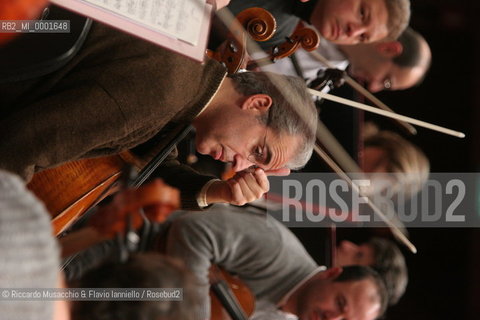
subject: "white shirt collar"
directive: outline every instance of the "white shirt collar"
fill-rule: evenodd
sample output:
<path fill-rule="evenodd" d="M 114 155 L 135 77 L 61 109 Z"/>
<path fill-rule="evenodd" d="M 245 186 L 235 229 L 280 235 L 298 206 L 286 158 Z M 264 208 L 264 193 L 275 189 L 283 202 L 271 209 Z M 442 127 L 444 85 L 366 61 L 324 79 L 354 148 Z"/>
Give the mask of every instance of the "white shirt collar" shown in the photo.
<path fill-rule="evenodd" d="M 319 266 L 306 277 L 295 286 L 277 303 L 277 307 L 279 307 L 283 306 L 294 292 L 309 280 L 317 274 L 326 270 L 326 266 Z"/>

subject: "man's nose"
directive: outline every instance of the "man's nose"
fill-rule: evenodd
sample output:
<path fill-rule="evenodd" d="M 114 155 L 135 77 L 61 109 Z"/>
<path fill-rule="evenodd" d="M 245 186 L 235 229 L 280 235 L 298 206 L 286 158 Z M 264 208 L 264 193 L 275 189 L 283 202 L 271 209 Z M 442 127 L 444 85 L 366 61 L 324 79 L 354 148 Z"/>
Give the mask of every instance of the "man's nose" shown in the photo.
<path fill-rule="evenodd" d="M 234 157 L 233 161 L 233 165 L 232 169 L 236 172 L 238 172 L 246 169 L 253 165 L 250 161 L 241 155 L 240 154 L 236 154 Z"/>
<path fill-rule="evenodd" d="M 349 38 L 357 40 L 359 40 L 361 35 L 367 31 L 367 27 L 359 23 L 355 23 L 353 22 L 348 24 L 346 30 L 346 34 L 348 37 Z"/>

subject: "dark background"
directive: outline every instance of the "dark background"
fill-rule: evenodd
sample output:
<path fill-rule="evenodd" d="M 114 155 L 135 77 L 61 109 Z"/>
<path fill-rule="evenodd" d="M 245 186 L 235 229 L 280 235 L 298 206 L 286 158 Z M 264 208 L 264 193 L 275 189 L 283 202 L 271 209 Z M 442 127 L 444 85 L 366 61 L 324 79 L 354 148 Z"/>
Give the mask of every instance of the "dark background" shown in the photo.
<path fill-rule="evenodd" d="M 412 5 L 412 13 L 411 26 L 425 36 L 431 47 L 433 55 L 432 67 L 423 84 L 415 88 L 402 92 L 383 93 L 379 96 L 389 104 L 397 106 L 399 112 L 467 133 L 466 139 L 458 139 L 426 130 L 420 129 L 415 141 L 427 155 L 431 162 L 432 172 L 476 172 L 480 163 L 480 155 L 477 142 L 480 134 L 477 123 L 480 118 L 480 84 L 477 78 L 479 64 L 476 58 L 480 56 L 480 35 L 478 25 L 480 10 L 480 1 L 471 0 L 413 0 Z M 399 304 L 388 311 L 388 319 L 480 319 L 480 230 L 473 229 L 410 229 L 411 239 L 419 249 L 418 255 L 406 254 L 409 271 L 410 281 L 406 294 Z"/>
<path fill-rule="evenodd" d="M 418 127 L 418 135 L 412 139 L 426 154 L 430 160 L 432 172 L 476 172 L 480 163 L 480 151 L 476 144 L 480 134 L 477 122 L 480 118 L 480 84 L 477 76 L 480 66 L 476 59 L 480 54 L 480 29 L 477 25 L 480 20 L 480 2 L 475 0 L 412 0 L 412 13 L 411 26 L 425 37 L 431 46 L 433 57 L 432 67 L 424 81 L 420 86 L 400 92 L 383 92 L 376 96 L 400 113 L 464 132 L 468 136 L 463 140 L 424 129 Z M 410 229 L 410 239 L 418 247 L 418 254 L 413 255 L 403 248 L 408 264 L 410 281 L 405 295 L 398 304 L 388 310 L 387 319 L 416 319 L 420 320 L 436 319 L 480 319 L 480 230 L 472 229 Z M 296 230 L 308 248 L 313 251 L 320 250 L 319 239 L 310 232 Z M 351 237 L 361 240 L 369 233 L 380 232 L 373 230 L 346 230 L 338 229 L 338 238 Z M 386 129 L 395 131 L 396 127 L 389 121 L 377 119 L 377 123 Z"/>

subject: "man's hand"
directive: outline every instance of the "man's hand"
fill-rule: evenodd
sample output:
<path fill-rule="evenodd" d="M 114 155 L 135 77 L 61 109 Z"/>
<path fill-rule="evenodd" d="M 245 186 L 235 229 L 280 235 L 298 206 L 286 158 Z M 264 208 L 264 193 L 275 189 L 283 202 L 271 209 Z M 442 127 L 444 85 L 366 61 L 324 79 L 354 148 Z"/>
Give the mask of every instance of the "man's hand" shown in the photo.
<path fill-rule="evenodd" d="M 118 232 L 125 231 L 126 217 L 130 215 L 133 228 L 136 229 L 140 227 L 143 222 L 142 218 L 139 213 L 140 209 L 143 209 L 147 217 L 154 222 L 162 222 L 166 220 L 172 211 L 180 207 L 180 194 L 179 190 L 169 186 L 159 179 L 156 179 L 151 182 L 142 186 L 137 189 L 127 189 L 122 191 L 115 196 L 112 202 L 100 208 L 96 214 L 92 216 L 89 222 L 90 226 L 96 228 L 101 234 L 112 237 Z"/>
<path fill-rule="evenodd" d="M 246 170 L 239 172 L 232 178 L 226 181 L 217 181 L 212 184 L 207 191 L 206 197 L 208 204 L 222 202 L 237 205 L 244 205 L 244 204 L 258 199 L 263 196 L 264 193 L 268 192 L 270 187 L 267 176 L 273 175 L 278 176 L 287 176 L 291 171 L 287 168 L 265 171 L 257 167 L 254 171 L 250 170 Z"/>

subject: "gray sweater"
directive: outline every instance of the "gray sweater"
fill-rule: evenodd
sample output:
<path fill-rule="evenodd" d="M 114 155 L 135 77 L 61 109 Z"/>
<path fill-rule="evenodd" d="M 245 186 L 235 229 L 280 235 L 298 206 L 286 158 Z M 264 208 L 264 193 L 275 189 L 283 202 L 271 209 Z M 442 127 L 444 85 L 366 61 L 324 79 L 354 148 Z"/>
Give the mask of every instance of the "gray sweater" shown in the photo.
<path fill-rule="evenodd" d="M 25 186 L 19 177 L 0 169 L 0 288 L 4 289 L 11 288 L 56 288 L 58 279 L 59 251 L 57 242 L 52 233 L 52 228 L 50 224 L 50 218 L 44 206 Z M 53 319 L 54 301 L 29 301 L 20 299 L 8 301 L 7 296 L 3 295 L 3 301 L 0 301 L 0 319 L 17 320 L 36 320 Z M 9 290 L 4 291 L 10 294 Z"/>
<path fill-rule="evenodd" d="M 216 264 L 228 271 L 239 276 L 253 292 L 257 300 L 264 300 L 276 304 L 297 284 L 317 268 L 316 264 L 296 237 L 283 224 L 267 215 L 254 213 L 239 207 L 224 205 L 215 205 L 209 210 L 202 213 L 185 213 L 173 221 L 167 238 L 166 247 L 167 254 L 185 261 L 186 265 L 192 270 L 200 283 L 201 296 L 205 298 L 203 314 L 199 314 L 198 320 L 208 318 L 209 311 L 208 290 L 208 271 L 211 264 Z"/>

